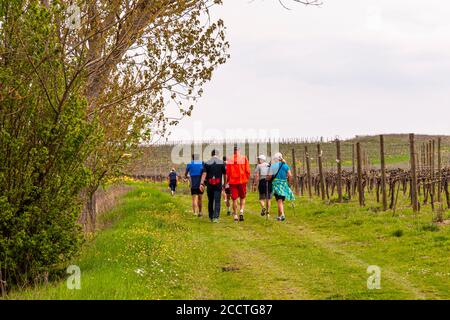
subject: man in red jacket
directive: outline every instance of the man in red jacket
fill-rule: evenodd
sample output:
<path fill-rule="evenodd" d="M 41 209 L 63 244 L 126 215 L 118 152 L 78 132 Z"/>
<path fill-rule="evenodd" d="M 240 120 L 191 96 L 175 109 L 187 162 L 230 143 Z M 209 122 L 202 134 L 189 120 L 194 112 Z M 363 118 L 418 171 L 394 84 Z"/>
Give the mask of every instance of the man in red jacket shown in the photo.
<path fill-rule="evenodd" d="M 227 179 L 230 188 L 231 196 L 233 203 L 233 213 L 234 221 L 244 221 L 244 212 L 246 193 L 246 189 L 248 181 L 250 177 L 250 167 L 249 162 L 247 157 L 240 154 L 239 149 L 235 146 L 233 157 L 227 161 L 226 169 Z M 237 212 L 237 201 L 238 197 L 240 200 L 240 214 L 238 219 Z"/>

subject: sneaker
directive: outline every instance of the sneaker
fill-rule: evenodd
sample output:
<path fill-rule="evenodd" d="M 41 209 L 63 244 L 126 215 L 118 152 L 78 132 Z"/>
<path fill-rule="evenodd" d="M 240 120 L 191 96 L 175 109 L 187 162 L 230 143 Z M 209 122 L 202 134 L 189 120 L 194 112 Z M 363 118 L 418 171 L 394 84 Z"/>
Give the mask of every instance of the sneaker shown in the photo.
<path fill-rule="evenodd" d="M 234 213 L 233 217 L 235 222 L 238 222 L 239 220 L 239 219 L 236 213 L 235 215 Z"/>
<path fill-rule="evenodd" d="M 286 219 L 284 215 L 283 216 L 279 217 L 281 216 L 277 217 L 277 221 L 285 221 L 285 219 Z"/>
<path fill-rule="evenodd" d="M 227 216 L 231 216 L 231 211 L 227 211 Z"/>
<path fill-rule="evenodd" d="M 202 213 L 198 213 L 197 216 L 197 217 L 201 218 L 199 217 L 202 217 Z"/>
<path fill-rule="evenodd" d="M 211 221 L 214 223 L 218 223 L 219 221 L 220 220 L 216 218 Z"/>
<path fill-rule="evenodd" d="M 244 221 L 244 218 L 243 214 L 240 214 L 239 217 L 239 221 Z"/>
<path fill-rule="evenodd" d="M 266 209 L 264 206 L 261 211 L 261 216 L 265 216 L 266 214 Z"/>

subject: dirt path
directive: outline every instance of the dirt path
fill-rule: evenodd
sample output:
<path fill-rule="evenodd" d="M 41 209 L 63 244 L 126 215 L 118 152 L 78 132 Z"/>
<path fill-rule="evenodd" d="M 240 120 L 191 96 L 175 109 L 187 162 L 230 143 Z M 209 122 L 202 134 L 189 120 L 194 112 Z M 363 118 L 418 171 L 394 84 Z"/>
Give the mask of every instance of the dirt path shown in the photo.
<path fill-rule="evenodd" d="M 224 265 L 215 267 L 222 269 L 222 275 L 216 277 L 213 284 L 200 276 L 196 281 L 203 282 L 204 287 L 221 287 L 220 281 L 229 282 L 231 286 L 227 287 L 228 297 L 222 295 L 220 290 L 211 296 L 202 294 L 195 297 L 206 298 L 232 298 L 303 299 L 319 298 L 323 299 L 348 298 L 384 298 L 396 293 L 399 298 L 424 299 L 428 297 L 407 280 L 391 270 L 383 269 L 383 283 L 390 289 L 383 292 L 368 290 L 366 284 L 368 275 L 366 271 L 370 263 L 358 258 L 333 243 L 339 243 L 338 239 L 325 237 L 304 224 L 300 224 L 297 219 L 281 223 L 271 220 L 267 221 L 259 216 L 258 208 L 251 204 L 247 206 L 245 222 L 235 224 L 229 217 L 223 216 L 219 224 L 211 225 L 207 218 L 198 219 L 190 218 L 189 223 L 203 243 L 208 243 L 208 248 L 220 253 L 223 259 L 217 259 Z M 180 198 L 186 211 L 189 211 L 189 197 Z"/>
<path fill-rule="evenodd" d="M 279 223 L 272 216 L 270 220 L 260 217 L 258 203 L 254 194 L 249 195 L 244 222 L 235 223 L 223 213 L 219 224 L 212 224 L 207 217 L 199 218 L 192 216 L 190 198 L 185 189 L 174 197 L 170 196 L 164 188 L 140 182 L 124 199 L 123 203 L 109 214 L 110 227 L 97 233 L 95 237 L 84 246 L 79 258 L 74 262 L 82 271 L 82 290 L 68 290 L 64 279 L 49 286 L 41 286 L 12 294 L 10 298 L 31 299 L 296 299 L 424 299 L 446 297 L 446 283 L 435 279 L 445 279 L 446 265 L 445 257 L 438 261 L 441 278 L 403 273 L 413 266 L 430 273 L 427 259 L 433 249 L 440 258 L 446 247 L 439 244 L 411 252 L 409 248 L 416 249 L 419 238 L 413 243 L 395 242 L 396 247 L 388 247 L 385 242 L 375 240 L 371 237 L 361 238 L 356 234 L 345 235 L 350 230 L 334 223 L 325 225 L 323 219 L 307 220 L 305 204 L 294 214 L 288 211 L 287 221 Z M 367 266 L 378 263 L 382 269 L 380 290 L 368 290 L 367 285 Z M 404 261 L 399 261 L 397 255 L 400 251 L 405 253 Z M 385 252 L 385 248 L 391 248 L 391 252 Z M 411 264 L 410 259 L 417 259 Z"/>

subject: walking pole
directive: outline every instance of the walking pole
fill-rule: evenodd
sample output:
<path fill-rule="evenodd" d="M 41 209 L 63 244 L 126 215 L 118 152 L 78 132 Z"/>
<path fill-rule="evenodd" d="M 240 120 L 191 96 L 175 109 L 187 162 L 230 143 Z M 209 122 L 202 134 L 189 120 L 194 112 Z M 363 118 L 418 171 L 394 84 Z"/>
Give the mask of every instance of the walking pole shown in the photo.
<path fill-rule="evenodd" d="M 268 189 L 269 183 L 267 179 L 267 175 L 266 178 L 266 200 L 265 198 L 266 206 L 266 221 L 268 220 L 269 212 L 269 208 L 268 210 L 269 206 L 268 205 L 269 201 L 268 196 L 269 198 L 269 191 Z"/>
<path fill-rule="evenodd" d="M 268 221 L 269 217 L 269 182 L 266 174 L 266 200 L 265 198 L 266 204 L 266 211 L 267 209 L 266 217 L 266 221 Z M 270 170 L 271 164 L 271 160 L 269 163 L 269 172 Z M 268 171 L 267 173 L 269 173 Z"/>
<path fill-rule="evenodd" d="M 292 200 L 291 205 L 293 209 L 294 216 L 296 216 L 295 205 L 294 200 L 293 202 Z"/>

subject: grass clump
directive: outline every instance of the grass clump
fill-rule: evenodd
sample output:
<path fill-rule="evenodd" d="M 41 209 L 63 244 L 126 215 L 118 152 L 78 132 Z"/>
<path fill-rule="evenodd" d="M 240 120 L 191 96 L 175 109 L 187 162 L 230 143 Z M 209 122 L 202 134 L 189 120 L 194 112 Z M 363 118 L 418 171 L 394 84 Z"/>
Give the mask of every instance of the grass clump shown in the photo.
<path fill-rule="evenodd" d="M 390 234 L 393 236 L 396 237 L 402 237 L 404 233 L 402 229 L 398 229 L 394 231 Z"/>

